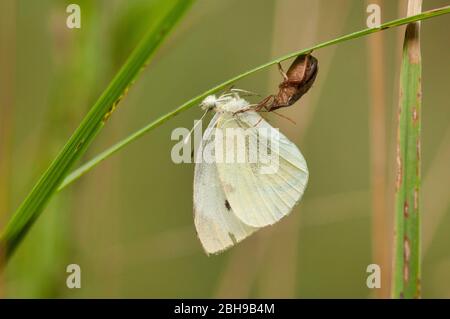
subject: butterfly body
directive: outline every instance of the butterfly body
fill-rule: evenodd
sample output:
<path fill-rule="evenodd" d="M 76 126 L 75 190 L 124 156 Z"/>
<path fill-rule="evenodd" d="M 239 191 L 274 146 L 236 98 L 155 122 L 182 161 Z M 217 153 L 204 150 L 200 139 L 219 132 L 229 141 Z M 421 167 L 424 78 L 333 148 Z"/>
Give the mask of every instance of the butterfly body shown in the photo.
<path fill-rule="evenodd" d="M 226 112 L 235 114 L 247 109 L 250 104 L 244 99 L 240 98 L 238 94 L 234 93 L 228 93 L 230 94 L 225 94 L 218 97 L 214 95 L 210 95 L 206 97 L 200 105 L 202 109 L 207 110 L 213 110 L 217 113 L 221 113 Z"/>

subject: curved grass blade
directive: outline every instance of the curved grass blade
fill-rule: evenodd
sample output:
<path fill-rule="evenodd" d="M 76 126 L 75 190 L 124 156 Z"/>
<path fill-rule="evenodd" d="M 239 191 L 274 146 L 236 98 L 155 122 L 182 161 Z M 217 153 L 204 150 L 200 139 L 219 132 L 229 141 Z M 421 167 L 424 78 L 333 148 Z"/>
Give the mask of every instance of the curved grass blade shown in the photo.
<path fill-rule="evenodd" d="M 163 18 L 152 27 L 113 79 L 100 97 L 90 110 L 64 147 L 35 185 L 31 191 L 16 211 L 0 237 L 0 250 L 7 259 L 18 245 L 57 189 L 75 162 L 86 150 L 89 145 L 107 121 L 116 107 L 131 85 L 136 77 L 174 26 L 191 5 L 194 0 L 176 0 L 173 6 Z"/>
<path fill-rule="evenodd" d="M 183 104 L 171 112 L 157 119 L 119 142 L 101 153 L 68 175 L 59 188 L 60 190 L 72 183 L 101 162 L 150 131 L 161 125 L 171 118 L 192 107 L 199 104 L 202 99 L 211 94 L 224 89 L 239 80 L 275 64 L 282 61 L 322 48 L 361 37 L 390 28 L 396 27 L 420 20 L 423 20 L 437 16 L 450 13 L 450 6 L 444 7 L 428 11 L 415 15 L 391 21 L 383 24 L 376 28 L 372 28 L 366 29 L 345 35 L 335 39 L 321 43 L 312 47 L 291 53 L 259 66 L 230 79 L 197 96 Z"/>

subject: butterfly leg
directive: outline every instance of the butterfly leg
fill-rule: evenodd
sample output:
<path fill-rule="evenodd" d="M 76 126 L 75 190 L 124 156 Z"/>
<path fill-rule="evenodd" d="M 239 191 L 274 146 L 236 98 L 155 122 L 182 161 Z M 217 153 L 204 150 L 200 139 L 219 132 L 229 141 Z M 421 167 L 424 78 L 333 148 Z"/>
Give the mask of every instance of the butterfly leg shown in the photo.
<path fill-rule="evenodd" d="M 234 88 L 234 84 L 231 85 L 231 86 L 226 89 L 219 95 L 219 99 L 220 99 L 226 98 L 232 96 L 236 94 L 234 91 L 235 90 Z"/>
<path fill-rule="evenodd" d="M 234 86 L 235 86 L 233 83 L 231 86 L 226 89 L 225 89 L 221 95 L 225 95 L 230 93 L 234 90 Z"/>

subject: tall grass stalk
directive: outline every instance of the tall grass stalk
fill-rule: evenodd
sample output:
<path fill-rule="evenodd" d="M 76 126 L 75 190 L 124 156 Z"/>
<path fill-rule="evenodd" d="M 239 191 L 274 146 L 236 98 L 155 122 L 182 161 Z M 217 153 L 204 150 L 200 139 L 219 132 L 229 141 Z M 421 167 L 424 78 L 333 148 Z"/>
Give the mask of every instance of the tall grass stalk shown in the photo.
<path fill-rule="evenodd" d="M 420 298 L 420 196 L 421 148 L 421 104 L 422 100 L 421 77 L 421 58 L 419 32 L 421 23 L 416 22 L 408 25 L 406 29 L 403 50 L 403 58 L 400 79 L 400 99 L 398 113 L 398 135 L 396 160 L 397 164 L 395 207 L 395 245 L 394 266 L 392 294 L 394 298 Z M 408 15 L 411 16 L 421 11 L 422 0 L 408 0 Z"/>
<path fill-rule="evenodd" d="M 382 33 L 378 33 L 368 38 L 367 47 L 369 62 L 369 98 L 370 148 L 371 167 L 372 221 L 372 254 L 374 262 L 379 265 L 383 271 L 383 275 L 381 278 L 381 288 L 374 291 L 378 298 L 387 298 L 390 294 L 390 268 L 392 263 L 391 259 L 390 248 L 391 242 L 388 235 L 390 232 L 387 226 L 390 220 L 387 209 L 386 200 L 386 93 L 384 74 L 386 70 L 384 48 L 384 38 Z M 374 3 L 383 8 L 383 0 L 366 0 L 367 5 Z"/>

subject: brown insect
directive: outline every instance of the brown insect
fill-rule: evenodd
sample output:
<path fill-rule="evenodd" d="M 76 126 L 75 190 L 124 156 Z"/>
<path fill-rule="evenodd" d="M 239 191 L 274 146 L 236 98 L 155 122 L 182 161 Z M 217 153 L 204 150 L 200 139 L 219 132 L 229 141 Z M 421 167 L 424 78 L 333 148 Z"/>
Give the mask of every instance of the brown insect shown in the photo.
<path fill-rule="evenodd" d="M 260 110 L 263 108 L 270 112 L 283 107 L 287 107 L 292 105 L 297 101 L 310 89 L 314 82 L 318 71 L 318 60 L 310 54 L 306 54 L 297 57 L 293 62 L 286 73 L 284 72 L 280 63 L 277 64 L 284 79 L 280 84 L 278 94 L 274 95 L 270 95 L 258 103 L 256 110 Z"/>

